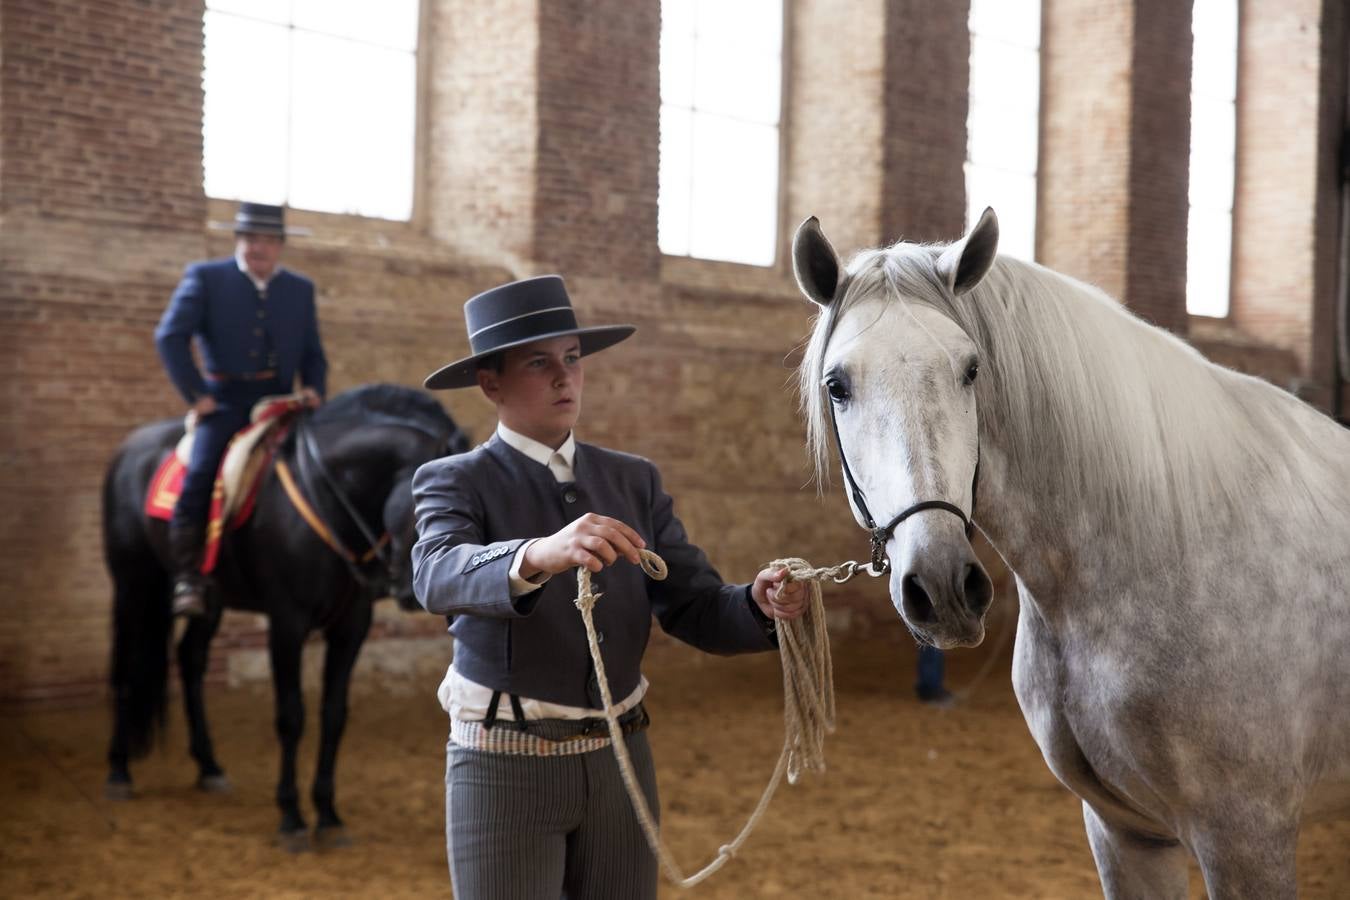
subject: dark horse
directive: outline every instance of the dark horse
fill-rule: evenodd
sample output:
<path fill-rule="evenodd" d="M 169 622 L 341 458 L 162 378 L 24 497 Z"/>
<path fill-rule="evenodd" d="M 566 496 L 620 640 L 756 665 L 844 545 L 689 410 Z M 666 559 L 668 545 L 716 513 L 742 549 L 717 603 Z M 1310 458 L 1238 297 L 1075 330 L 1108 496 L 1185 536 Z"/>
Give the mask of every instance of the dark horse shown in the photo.
<path fill-rule="evenodd" d="M 199 766 L 199 788 L 225 790 L 230 785 L 215 757 L 205 718 L 202 685 L 210 641 L 218 628 L 222 606 L 267 614 L 275 703 L 275 724 L 282 752 L 276 799 L 281 811 L 280 837 L 285 847 L 302 850 L 308 843 L 307 825 L 299 807 L 295 773 L 296 753 L 305 720 L 300 678 L 302 645 L 311 630 L 323 630 L 326 641 L 321 722 L 321 746 L 311 795 L 318 815 L 316 838 L 329 844 L 345 842 L 335 804 L 334 767 L 346 719 L 349 678 L 371 623 L 374 600 L 392 593 L 404 608 L 418 609 L 411 589 L 410 552 L 414 531 L 411 476 L 427 460 L 468 449 L 468 440 L 436 401 L 420 391 L 392 385 L 370 385 L 347 391 L 301 419 L 279 451 L 312 508 L 346 554 L 325 542 L 292 503 L 274 472 L 266 476 L 249 521 L 225 538 L 213 578 L 211 614 L 190 620 L 178 645 L 178 661 L 190 734 L 190 753 Z M 111 462 L 104 485 L 104 539 L 106 560 L 115 588 L 111 677 L 114 711 L 107 789 L 110 797 L 130 797 L 129 760 L 145 755 L 163 722 L 172 624 L 166 523 L 144 515 L 146 490 L 155 470 L 183 434 L 181 419 L 144 425 L 129 436 Z M 359 561 L 383 532 L 389 539 L 367 563 Z"/>

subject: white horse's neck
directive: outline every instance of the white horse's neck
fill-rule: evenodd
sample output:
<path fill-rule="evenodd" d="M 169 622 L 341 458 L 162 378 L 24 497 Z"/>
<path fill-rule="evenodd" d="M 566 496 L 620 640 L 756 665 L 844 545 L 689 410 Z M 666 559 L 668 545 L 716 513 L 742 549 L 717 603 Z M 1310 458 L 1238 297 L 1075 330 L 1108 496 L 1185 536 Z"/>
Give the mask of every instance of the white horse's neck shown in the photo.
<path fill-rule="evenodd" d="M 1195 547 L 1250 517 L 1254 482 L 1287 482 L 1297 457 L 1305 457 L 1315 414 L 1269 386 L 1214 367 L 1181 341 L 1128 315 L 1098 292 L 1044 270 L 1012 265 L 990 287 L 1006 297 L 1009 291 L 1026 290 L 1009 308 L 988 306 L 981 314 L 1001 359 L 1003 382 L 986 385 L 980 397 L 982 464 L 976 521 L 1039 601 L 1051 605 L 1098 593 L 1093 584 L 1118 584 L 1162 572 L 1180 572 Z M 997 294 L 973 299 L 988 304 Z"/>

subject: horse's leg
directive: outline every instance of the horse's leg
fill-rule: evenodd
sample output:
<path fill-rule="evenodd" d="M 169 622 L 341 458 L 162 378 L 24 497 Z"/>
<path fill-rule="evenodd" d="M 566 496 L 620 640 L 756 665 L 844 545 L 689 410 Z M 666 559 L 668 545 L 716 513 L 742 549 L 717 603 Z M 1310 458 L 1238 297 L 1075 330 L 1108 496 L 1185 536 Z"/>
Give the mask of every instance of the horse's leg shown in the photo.
<path fill-rule="evenodd" d="M 296 755 L 304 724 L 304 706 L 301 681 L 301 660 L 305 631 L 303 626 L 276 612 L 274 605 L 269 628 L 269 649 L 274 689 L 275 727 L 281 746 L 280 774 L 276 794 L 276 800 L 281 812 L 279 840 L 284 849 L 297 853 L 308 848 L 307 826 L 298 806 L 298 792 L 296 784 Z"/>
<path fill-rule="evenodd" d="M 318 816 L 316 837 L 324 846 L 343 846 L 348 843 L 342 823 L 335 809 L 335 768 L 338 749 L 345 727 L 348 709 L 348 693 L 351 674 L 361 647 L 369 631 L 372 615 L 372 604 L 367 598 L 358 596 L 352 600 L 344 616 L 327 629 L 321 721 L 321 740 L 312 792 L 312 797 Z"/>
<path fill-rule="evenodd" d="M 1105 897 L 1109 900 L 1167 900 L 1172 897 L 1184 900 L 1188 895 L 1187 853 L 1179 841 L 1150 838 L 1110 824 L 1103 819 L 1085 802 L 1083 808 L 1086 829 Z"/>
<path fill-rule="evenodd" d="M 185 709 L 190 736 L 189 752 L 199 766 L 198 789 L 210 792 L 227 792 L 231 787 L 229 780 L 217 762 L 206 719 L 203 692 L 203 681 L 208 662 L 210 642 L 218 629 L 221 618 L 221 603 L 208 603 L 206 615 L 186 617 L 188 624 L 178 645 L 177 656 L 182 684 Z"/>
<path fill-rule="evenodd" d="M 1291 900 L 1297 896 L 1296 861 L 1298 823 L 1264 823 L 1260 812 L 1253 810 L 1229 810 L 1219 823 L 1204 829 L 1194 828 L 1191 842 L 1205 880 L 1208 896 L 1214 900 L 1229 900 L 1233 898 L 1260 898 L 1264 900 Z"/>
<path fill-rule="evenodd" d="M 151 555 L 147 554 L 109 556 L 114 583 L 112 663 L 110 677 L 113 696 L 113 729 L 107 757 L 109 766 L 105 794 L 109 800 L 125 800 L 133 796 L 129 760 L 146 755 L 163 720 L 170 622 L 168 610 L 170 587 L 168 578 Z"/>

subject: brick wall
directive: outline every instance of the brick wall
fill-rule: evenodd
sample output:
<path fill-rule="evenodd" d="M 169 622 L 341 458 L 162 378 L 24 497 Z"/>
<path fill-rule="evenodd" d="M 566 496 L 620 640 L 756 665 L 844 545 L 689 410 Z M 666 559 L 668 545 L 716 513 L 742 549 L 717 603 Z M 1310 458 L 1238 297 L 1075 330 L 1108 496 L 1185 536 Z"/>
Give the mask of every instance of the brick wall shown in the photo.
<path fill-rule="evenodd" d="M 1127 0 L 1086 4 L 1071 0 L 1043 0 L 1041 48 L 1042 70 L 1041 132 L 1038 189 L 1037 255 L 1045 265 L 1094 284 L 1116 297 L 1124 297 L 1128 284 L 1128 234 L 1130 210 L 1130 160 L 1133 4 Z"/>
<path fill-rule="evenodd" d="M 202 3 L 189 0 L 151 0 L 133 6 L 116 2 L 89 3 L 76 0 L 5 0 L 2 77 L 5 94 L 3 136 L 6 165 L 1 201 L 7 214 L 19 213 L 160 230 L 195 227 L 202 219 L 200 128 Z"/>
<path fill-rule="evenodd" d="M 784 128 L 789 143 L 785 192 L 788 224 L 793 228 L 810 215 L 816 215 L 839 252 L 879 245 L 883 239 L 882 215 L 885 141 L 884 88 L 886 9 L 883 0 L 816 0 L 798 4 L 788 20 L 785 53 L 791 74 Z"/>
<path fill-rule="evenodd" d="M 1231 319 L 1236 326 L 1291 354 L 1297 362 L 1298 373 L 1284 384 L 1323 408 L 1330 405 L 1336 308 L 1341 133 L 1346 126 L 1346 72 L 1350 34 L 1345 4 L 1307 1 L 1285 3 L 1251 0 L 1243 6 L 1239 75 L 1238 162 Z M 1306 140 L 1290 140 L 1290 135 L 1306 135 Z"/>
<path fill-rule="evenodd" d="M 1038 190 L 1038 258 L 1045 264 L 1103 288 L 1149 321 L 1183 335 L 1186 331 L 1185 289 L 1191 33 L 1189 5 L 1155 0 L 1120 0 L 1090 4 L 1048 0 L 1043 5 L 1041 154 Z"/>
<path fill-rule="evenodd" d="M 902 238 L 914 241 L 950 241 L 965 229 L 965 186 L 964 163 L 967 147 L 968 84 L 970 45 L 968 2 L 929 3 L 922 0 L 892 0 L 887 5 L 884 80 L 884 129 L 882 237 L 885 244 Z"/>
<path fill-rule="evenodd" d="M 924 5 L 910 0 L 798 0 L 788 21 L 782 234 L 778 262 L 765 268 L 661 257 L 656 247 L 658 0 L 578 2 L 425 0 L 422 169 L 415 221 L 394 223 L 292 211 L 314 234 L 289 243 L 286 264 L 315 277 L 333 390 L 377 379 L 417 385 L 428 371 L 466 351 L 460 308 L 465 297 L 509 278 L 556 270 L 565 273 L 583 322 L 626 321 L 640 326 L 637 337 L 591 360 L 581 437 L 648 455 L 659 464 L 687 527 L 728 579 L 746 579 L 770 557 L 794 553 L 822 563 L 859 556 L 865 546 L 835 482 L 820 501 L 810 489 L 791 384 L 794 356 L 812 311 L 793 286 L 786 248 L 797 222 L 816 213 L 842 253 L 892 239 L 955 237 L 963 215 L 965 4 Z M 201 2 L 0 0 L 0 417 L 0 703 L 99 699 L 106 670 L 109 588 L 98 548 L 98 487 L 107 458 L 132 424 L 182 412 L 154 354 L 150 333 L 186 261 L 229 252 L 230 238 L 205 223 L 229 217 L 233 206 L 201 195 Z M 1175 195 L 1177 136 L 1163 134 L 1176 117 L 1178 13 L 1166 4 L 1046 0 L 1040 243 L 1049 263 L 1105 287 L 1162 322 L 1173 313 L 1178 266 Z M 1291 346 L 1273 346 L 1234 322 L 1198 335 L 1219 358 L 1277 378 L 1305 372 L 1314 267 L 1283 284 Z M 233 660 L 256 660 L 266 625 L 254 616 L 230 614 L 217 642 L 212 677 L 223 680 Z M 375 636 L 448 656 L 437 620 L 380 608 Z M 881 584 L 830 592 L 837 621 L 894 620 Z M 455 419 L 480 439 L 494 426 L 491 407 L 472 392 L 440 395 Z M 1312 45 L 1323 119 L 1337 58 L 1327 37 Z M 1316 272 L 1325 272 L 1326 214 L 1317 218 Z M 1164 307 L 1148 308 L 1139 293 L 1165 297 Z M 1321 126 L 1317 159 L 1325 166 L 1326 128 Z"/>
<path fill-rule="evenodd" d="M 1135 0 L 1131 91 L 1129 179 L 1130 195 L 1126 289 L 1123 298 L 1131 309 L 1158 325 L 1183 335 L 1187 332 L 1186 291 L 1191 69 L 1190 62 L 1192 41 L 1190 5 L 1169 0 Z"/>
<path fill-rule="evenodd" d="M 538 136 L 538 117 L 535 88 L 538 71 L 538 31 L 529 25 L 537 19 L 537 0 L 505 0 L 488 4 L 472 0 L 424 0 L 426 52 L 422 70 L 428 82 L 422 94 L 427 135 L 424 157 L 425 206 L 430 235 L 448 245 L 460 257 L 506 261 L 512 269 L 522 268 L 533 239 L 533 182 Z"/>

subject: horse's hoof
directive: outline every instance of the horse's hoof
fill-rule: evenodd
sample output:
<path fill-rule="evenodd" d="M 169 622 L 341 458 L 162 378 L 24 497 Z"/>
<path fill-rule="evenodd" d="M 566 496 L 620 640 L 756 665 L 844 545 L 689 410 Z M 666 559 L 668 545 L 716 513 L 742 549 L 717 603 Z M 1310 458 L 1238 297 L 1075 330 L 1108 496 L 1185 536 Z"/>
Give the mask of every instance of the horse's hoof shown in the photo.
<path fill-rule="evenodd" d="M 226 774 L 220 774 L 200 776 L 196 785 L 199 790 L 206 793 L 221 794 L 227 794 L 232 792 L 234 786 Z"/>
<path fill-rule="evenodd" d="M 296 854 L 307 852 L 311 850 L 312 846 L 309 832 L 304 828 L 292 831 L 279 831 L 277 837 L 278 846 L 286 852 Z"/>
<path fill-rule="evenodd" d="M 330 850 L 346 848 L 352 845 L 353 841 L 343 825 L 320 826 L 315 829 L 314 840 L 316 848 L 320 850 Z"/>
<path fill-rule="evenodd" d="M 114 781 L 110 780 L 105 783 L 105 798 L 110 801 L 118 802 L 131 800 L 133 796 L 133 790 L 131 781 Z"/>

